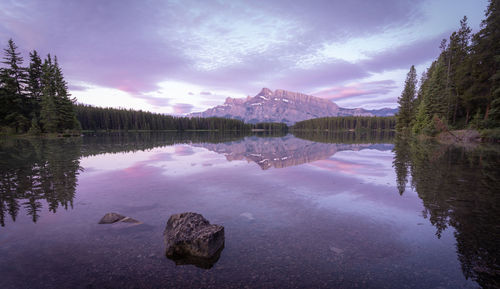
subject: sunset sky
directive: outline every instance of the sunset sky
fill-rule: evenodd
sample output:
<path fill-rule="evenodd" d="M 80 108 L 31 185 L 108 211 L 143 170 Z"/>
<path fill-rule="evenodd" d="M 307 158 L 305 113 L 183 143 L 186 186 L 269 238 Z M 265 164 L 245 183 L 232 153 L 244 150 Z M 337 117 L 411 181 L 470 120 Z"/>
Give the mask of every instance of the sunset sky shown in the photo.
<path fill-rule="evenodd" d="M 243 97 L 257 94 L 262 87 L 295 91 L 330 99 L 344 107 L 358 107 L 369 108 L 396 107 L 406 73 L 413 63 L 419 75 L 439 53 L 439 42 L 458 29 L 460 19 L 466 14 L 474 33 L 478 30 L 487 5 L 487 0 L 376 0 L 263 1 L 216 1 L 94 0 L 90 1 L 52 0 L 0 0 L 0 44 L 5 47 L 9 38 L 14 40 L 27 61 L 29 51 L 35 49 L 43 55 L 49 53 L 57 55 L 72 94 L 81 103 L 103 106 L 131 108 L 171 114 L 183 114 L 202 110 L 222 103 L 226 97 Z"/>

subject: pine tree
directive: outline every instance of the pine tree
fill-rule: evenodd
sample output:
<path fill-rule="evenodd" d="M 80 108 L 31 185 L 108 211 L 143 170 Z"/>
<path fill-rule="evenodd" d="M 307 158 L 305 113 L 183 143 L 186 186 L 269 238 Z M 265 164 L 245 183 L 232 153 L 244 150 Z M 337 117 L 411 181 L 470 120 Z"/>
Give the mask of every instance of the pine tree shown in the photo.
<path fill-rule="evenodd" d="M 431 119 L 427 110 L 427 106 L 426 99 L 424 98 L 422 99 L 421 99 L 417 108 L 416 107 L 416 112 L 415 121 L 413 124 L 412 128 L 412 132 L 415 134 L 432 134 L 431 129 L 432 131 L 432 126 Z"/>
<path fill-rule="evenodd" d="M 4 55 L 2 63 L 5 67 L 2 68 L 0 72 L 0 81 L 2 90 L 0 93 L 0 104 L 2 104 L 2 108 L 0 110 L 1 124 L 10 126 L 14 128 L 16 132 L 25 132 L 29 126 L 29 119 L 27 118 L 29 111 L 27 99 L 24 92 L 24 88 L 26 81 L 26 75 L 25 70 L 22 66 L 23 60 L 20 54 L 17 50 L 18 48 L 11 38 L 8 42 L 8 47 L 4 49 Z"/>
<path fill-rule="evenodd" d="M 36 116 L 34 116 L 31 121 L 31 126 L 28 132 L 29 134 L 36 135 L 40 134 L 42 132 L 38 122 L 38 120 Z"/>
<path fill-rule="evenodd" d="M 472 88 L 474 97 L 471 101 L 475 101 L 475 106 L 483 107 L 484 115 L 484 119 L 487 120 L 492 101 L 500 96 L 500 6 L 500 0 L 490 0 L 485 16 L 487 18 L 481 23 L 482 29 L 474 35 L 472 48 L 473 58 L 473 72 L 474 82 Z"/>
<path fill-rule="evenodd" d="M 26 90 L 31 104 L 31 112 L 33 119 L 34 117 L 38 118 L 40 115 L 40 106 L 42 99 L 43 89 L 41 80 L 42 74 L 42 63 L 41 59 L 36 50 L 30 53 L 30 62 L 28 70 L 28 78 Z"/>
<path fill-rule="evenodd" d="M 413 106 L 415 101 L 416 94 L 417 76 L 416 71 L 414 66 L 412 65 L 406 77 L 405 86 L 401 95 L 398 100 L 399 107 L 399 111 L 397 117 L 397 130 L 399 131 L 404 130 L 410 128 L 410 124 L 412 121 L 414 114 L 414 110 Z"/>
<path fill-rule="evenodd" d="M 43 132 L 48 133 L 56 133 L 58 128 L 57 117 L 55 94 L 54 68 L 52 62 L 50 54 L 49 53 L 44 61 L 42 68 L 42 72 L 41 81 L 43 89 L 42 90 L 42 97 L 40 117 L 40 123 L 42 124 L 42 128 Z"/>
<path fill-rule="evenodd" d="M 56 108 L 58 119 L 58 131 L 72 130 L 74 129 L 78 130 L 80 126 L 76 118 L 75 113 L 73 109 L 74 101 L 69 98 L 70 94 L 69 96 L 66 80 L 65 82 L 62 71 L 58 63 L 57 57 L 55 55 L 54 60 L 54 65 L 53 69 L 54 73 L 54 82 L 56 98 Z"/>
<path fill-rule="evenodd" d="M 425 104 L 425 111 L 427 115 L 426 119 L 433 119 L 435 116 L 442 120 L 446 119 L 447 107 L 446 80 L 446 68 L 444 64 L 444 59 L 441 55 L 431 66 L 428 73 L 428 78 L 426 81 L 423 93 L 423 101 Z"/>
<path fill-rule="evenodd" d="M 470 51 L 471 28 L 467 25 L 467 16 L 465 16 L 460 22 L 460 30 L 455 34 L 455 38 L 450 40 L 454 49 L 454 54 L 452 63 L 453 69 L 453 73 L 451 76 L 451 81 L 452 85 L 450 88 L 450 92 L 452 96 L 451 107 L 451 112 L 449 122 L 455 125 L 457 118 L 462 116 L 460 109 L 464 107 L 464 95 L 467 95 L 467 89 L 471 86 Z"/>
<path fill-rule="evenodd" d="M 23 59 L 20 55 L 20 52 L 17 51 L 18 48 L 11 38 L 8 42 L 8 47 L 4 49 L 4 60 L 2 63 L 6 65 L 7 67 L 3 69 L 4 73 L 5 73 L 11 78 L 13 87 L 12 89 L 15 91 L 16 95 L 21 96 L 24 94 L 24 86 L 26 82 L 26 74 L 25 69 L 26 68 L 22 67 Z"/>

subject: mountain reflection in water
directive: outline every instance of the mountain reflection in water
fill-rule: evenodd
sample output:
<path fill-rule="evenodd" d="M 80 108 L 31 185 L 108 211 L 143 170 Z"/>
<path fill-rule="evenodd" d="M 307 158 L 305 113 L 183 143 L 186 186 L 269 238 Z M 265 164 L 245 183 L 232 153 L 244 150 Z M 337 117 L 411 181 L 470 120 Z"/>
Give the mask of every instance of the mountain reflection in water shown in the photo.
<path fill-rule="evenodd" d="M 366 144 L 320 143 L 302 139 L 289 135 L 281 137 L 272 137 L 247 136 L 236 133 L 224 134 L 210 132 L 206 133 L 118 133 L 91 135 L 80 138 L 48 139 L 8 139 L 0 142 L 0 216 L 0 225 L 5 227 L 5 218 L 8 214 L 15 221 L 22 206 L 36 224 L 44 204 L 54 213 L 61 207 L 65 209 L 72 208 L 77 184 L 77 178 L 81 170 L 79 158 L 103 154 L 142 151 L 177 144 L 189 144 L 194 147 L 202 147 L 215 152 L 224 154 L 228 161 L 245 159 L 256 163 L 264 170 L 271 167 L 280 168 L 294 166 L 327 158 L 342 150 L 358 150 L 365 149 L 388 150 L 393 149 L 391 144 Z M 340 140 L 347 136 L 342 134 Z"/>
<path fill-rule="evenodd" d="M 353 144 L 331 143 L 320 143 L 298 138 L 290 135 L 280 138 L 263 138 L 255 136 L 247 137 L 245 139 L 231 142 L 213 144 L 209 143 L 193 144 L 196 147 L 202 147 L 220 154 L 224 154 L 228 161 L 241 160 L 245 159 L 255 163 L 265 170 L 272 167 L 277 168 L 282 168 L 299 165 L 329 158 L 339 151 L 349 150 L 356 151 L 364 149 L 373 149 L 383 151 L 391 150 L 394 146 L 390 144 Z"/>

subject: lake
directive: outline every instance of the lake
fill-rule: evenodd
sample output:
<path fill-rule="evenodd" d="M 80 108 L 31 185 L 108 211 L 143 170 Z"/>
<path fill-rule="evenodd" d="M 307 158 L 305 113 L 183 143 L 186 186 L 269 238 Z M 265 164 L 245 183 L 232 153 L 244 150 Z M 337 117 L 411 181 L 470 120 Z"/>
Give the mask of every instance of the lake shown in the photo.
<path fill-rule="evenodd" d="M 500 273 L 500 196 L 500 150 L 499 146 L 454 147 L 394 138 L 392 134 L 360 135 L 350 134 L 244 135 L 207 133 L 115 133 L 54 140 L 4 139 L 0 143 L 0 288 L 362 288 L 498 288 Z M 198 212 L 211 222 L 225 227 L 225 245 L 219 259 L 210 264 L 178 265 L 166 257 L 163 234 L 169 215 L 183 212 Z M 97 224 L 107 212 L 115 212 L 140 220 L 142 224 Z"/>

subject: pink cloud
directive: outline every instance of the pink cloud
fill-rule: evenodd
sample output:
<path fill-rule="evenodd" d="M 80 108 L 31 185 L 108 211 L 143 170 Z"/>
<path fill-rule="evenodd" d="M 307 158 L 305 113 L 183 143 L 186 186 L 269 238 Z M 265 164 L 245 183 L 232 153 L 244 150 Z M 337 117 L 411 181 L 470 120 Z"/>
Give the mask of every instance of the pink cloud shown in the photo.
<path fill-rule="evenodd" d="M 324 98 L 329 99 L 342 99 L 354 97 L 359 96 L 376 96 L 385 95 L 391 92 L 399 86 L 396 86 L 394 81 L 390 80 L 382 80 L 384 81 L 379 81 L 360 83 L 351 84 L 346 86 L 337 86 L 326 89 L 313 94 L 313 95 Z"/>
<path fill-rule="evenodd" d="M 177 103 L 172 106 L 175 114 L 183 114 L 191 112 L 194 106 L 190 104 L 182 103 Z"/>

